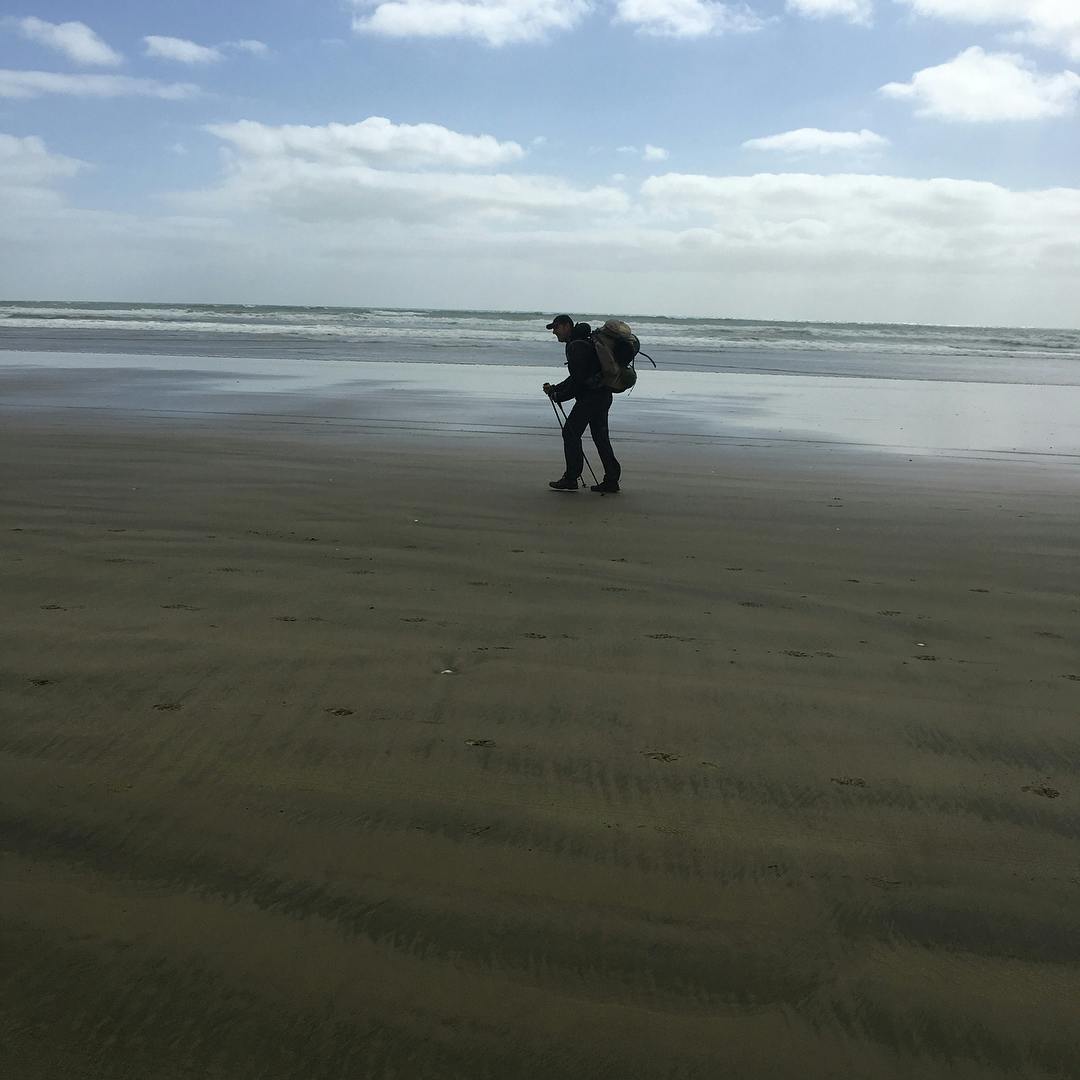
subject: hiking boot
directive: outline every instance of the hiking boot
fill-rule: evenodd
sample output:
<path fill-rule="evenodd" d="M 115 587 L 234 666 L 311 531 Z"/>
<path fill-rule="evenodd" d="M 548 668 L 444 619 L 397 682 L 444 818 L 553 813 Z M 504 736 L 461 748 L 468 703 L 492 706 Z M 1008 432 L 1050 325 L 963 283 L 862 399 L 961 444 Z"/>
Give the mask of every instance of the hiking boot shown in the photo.
<path fill-rule="evenodd" d="M 599 483 L 591 486 L 590 491 L 603 494 L 620 493 L 620 487 L 618 482 L 613 480 L 606 479 Z"/>
<path fill-rule="evenodd" d="M 557 480 L 549 482 L 549 487 L 554 490 L 561 491 L 577 491 L 579 484 L 576 478 L 572 479 L 564 476 Z"/>

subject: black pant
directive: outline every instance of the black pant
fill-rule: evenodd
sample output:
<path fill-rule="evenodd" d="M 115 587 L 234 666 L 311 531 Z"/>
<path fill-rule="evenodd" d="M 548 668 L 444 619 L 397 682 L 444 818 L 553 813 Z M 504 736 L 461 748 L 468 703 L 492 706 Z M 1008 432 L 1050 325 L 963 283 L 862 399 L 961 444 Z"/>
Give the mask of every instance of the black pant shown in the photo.
<path fill-rule="evenodd" d="M 612 450 L 608 429 L 608 412 L 612 403 L 612 393 L 608 390 L 587 392 L 577 398 L 563 428 L 563 436 L 567 478 L 576 479 L 581 476 L 584 460 L 581 440 L 584 430 L 588 427 L 604 467 L 604 479 L 617 482 L 621 475 L 621 467 Z"/>

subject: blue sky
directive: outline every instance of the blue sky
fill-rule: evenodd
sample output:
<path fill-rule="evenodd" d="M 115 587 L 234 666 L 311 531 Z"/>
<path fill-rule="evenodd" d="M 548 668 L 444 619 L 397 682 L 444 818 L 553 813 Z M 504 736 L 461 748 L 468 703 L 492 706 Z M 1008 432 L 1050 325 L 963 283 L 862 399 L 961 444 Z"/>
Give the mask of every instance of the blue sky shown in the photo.
<path fill-rule="evenodd" d="M 747 5 L 706 0 L 358 0 L 132 4 L 100 1 L 11 5 L 0 26 L 0 279 L 4 297 L 448 306 L 879 320 L 1077 325 L 1080 320 L 1080 2 L 1076 0 L 762 0 Z"/>

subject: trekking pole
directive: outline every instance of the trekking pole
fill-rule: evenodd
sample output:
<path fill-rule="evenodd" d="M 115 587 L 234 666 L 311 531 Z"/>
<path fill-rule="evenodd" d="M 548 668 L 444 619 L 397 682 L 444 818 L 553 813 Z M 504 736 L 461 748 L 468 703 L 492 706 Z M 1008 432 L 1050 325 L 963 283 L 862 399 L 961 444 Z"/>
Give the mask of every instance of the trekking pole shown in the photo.
<path fill-rule="evenodd" d="M 557 403 L 553 398 L 549 398 L 556 413 L 556 417 L 559 422 L 561 430 L 564 430 L 565 426 L 564 422 L 568 419 L 561 403 Z M 595 484 L 600 484 L 583 449 L 582 454 L 585 464 L 588 468 Z"/>

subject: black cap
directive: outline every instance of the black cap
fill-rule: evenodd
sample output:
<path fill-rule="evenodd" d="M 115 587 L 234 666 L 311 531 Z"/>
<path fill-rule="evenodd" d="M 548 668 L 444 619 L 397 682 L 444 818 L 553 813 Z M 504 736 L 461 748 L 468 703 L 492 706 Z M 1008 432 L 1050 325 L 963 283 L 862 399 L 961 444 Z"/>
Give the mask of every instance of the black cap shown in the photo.
<path fill-rule="evenodd" d="M 551 322 L 545 327 L 550 330 L 554 329 L 556 325 L 567 323 L 573 326 L 574 320 L 569 315 L 563 314 L 555 316 Z"/>

